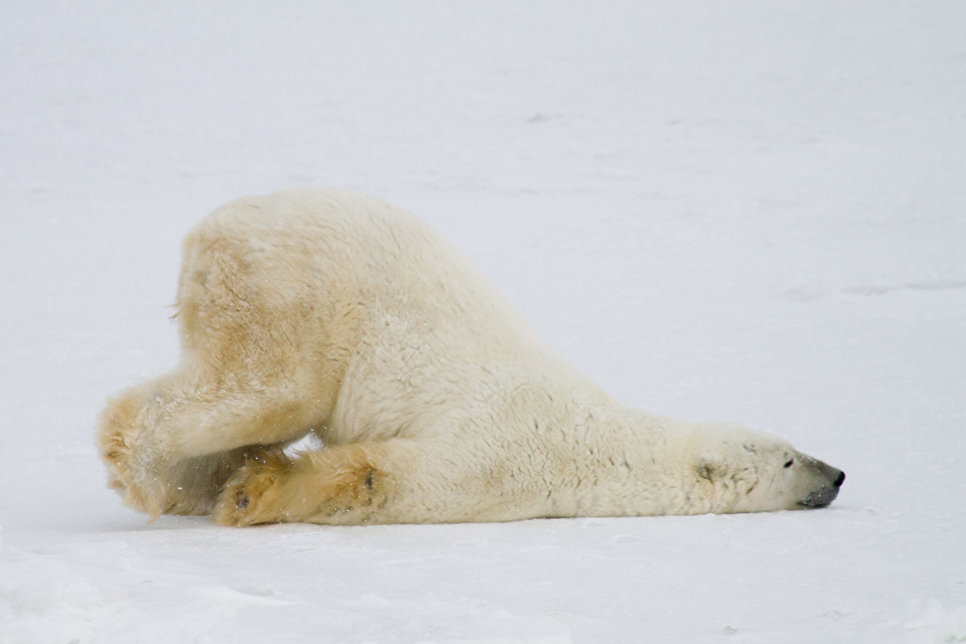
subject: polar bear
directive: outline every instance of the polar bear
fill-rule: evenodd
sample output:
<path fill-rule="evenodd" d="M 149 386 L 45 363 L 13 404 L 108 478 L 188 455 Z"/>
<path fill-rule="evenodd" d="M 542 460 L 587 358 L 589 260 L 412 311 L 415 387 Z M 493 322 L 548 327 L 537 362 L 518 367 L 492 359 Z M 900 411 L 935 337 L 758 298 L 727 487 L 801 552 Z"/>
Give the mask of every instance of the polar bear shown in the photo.
<path fill-rule="evenodd" d="M 96 437 L 111 483 L 128 505 L 150 514 L 211 514 L 218 524 L 241 526 L 279 522 L 340 524 L 508 521 L 525 518 L 720 513 L 823 507 L 835 499 L 845 474 L 771 436 L 732 426 L 694 424 L 655 416 L 621 406 L 542 343 L 492 285 L 444 239 L 407 212 L 365 195 L 330 189 L 302 189 L 235 201 L 211 213 L 186 239 L 176 305 L 184 358 L 173 372 L 130 389 L 107 403 Z M 325 447 L 291 455 L 283 449 L 311 432 Z"/>

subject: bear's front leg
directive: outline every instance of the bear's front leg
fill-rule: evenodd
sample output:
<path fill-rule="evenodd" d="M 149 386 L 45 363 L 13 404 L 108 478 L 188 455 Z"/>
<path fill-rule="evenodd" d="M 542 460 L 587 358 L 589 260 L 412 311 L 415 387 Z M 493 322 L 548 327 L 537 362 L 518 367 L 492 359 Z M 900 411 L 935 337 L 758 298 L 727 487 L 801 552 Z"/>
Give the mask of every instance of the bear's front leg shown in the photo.
<path fill-rule="evenodd" d="M 503 521 L 542 516 L 566 516 L 547 504 L 546 487 L 531 485 L 529 477 L 495 477 L 494 472 L 506 471 L 505 462 L 486 452 L 487 447 L 460 442 L 395 438 L 382 441 L 345 444 L 308 452 L 291 459 L 278 451 L 252 457 L 227 483 L 213 511 L 213 520 L 221 525 L 246 526 L 270 523 L 293 522 L 338 525 Z"/>

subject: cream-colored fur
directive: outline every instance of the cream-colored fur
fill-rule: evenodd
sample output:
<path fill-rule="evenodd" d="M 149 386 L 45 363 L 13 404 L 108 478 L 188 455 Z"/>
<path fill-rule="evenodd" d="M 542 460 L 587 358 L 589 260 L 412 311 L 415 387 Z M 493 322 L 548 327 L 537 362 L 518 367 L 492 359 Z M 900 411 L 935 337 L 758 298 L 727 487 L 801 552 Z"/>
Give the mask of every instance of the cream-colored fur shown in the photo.
<path fill-rule="evenodd" d="M 186 238 L 177 304 L 183 342 L 183 361 L 173 373 L 135 387 L 108 403 L 97 437 L 114 486 L 130 506 L 149 513 L 213 514 L 218 523 L 240 525 L 287 521 L 324 523 L 501 521 L 534 517 L 678 514 L 767 510 L 825 505 L 834 498 L 843 475 L 772 437 L 737 428 L 692 425 L 623 408 L 539 341 L 498 292 L 447 242 L 408 213 L 375 199 L 345 191 L 312 189 L 238 200 L 212 213 Z M 282 447 L 312 432 L 327 446 L 290 458 Z"/>

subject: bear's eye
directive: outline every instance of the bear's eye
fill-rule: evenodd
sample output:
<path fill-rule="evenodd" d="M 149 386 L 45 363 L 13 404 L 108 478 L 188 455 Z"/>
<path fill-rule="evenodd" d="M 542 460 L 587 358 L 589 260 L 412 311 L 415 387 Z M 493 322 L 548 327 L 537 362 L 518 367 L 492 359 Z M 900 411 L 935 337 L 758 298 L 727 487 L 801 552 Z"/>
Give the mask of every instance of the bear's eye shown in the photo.
<path fill-rule="evenodd" d="M 790 468 L 793 464 L 794 463 L 793 458 L 792 460 L 788 460 L 783 466 L 785 469 Z"/>

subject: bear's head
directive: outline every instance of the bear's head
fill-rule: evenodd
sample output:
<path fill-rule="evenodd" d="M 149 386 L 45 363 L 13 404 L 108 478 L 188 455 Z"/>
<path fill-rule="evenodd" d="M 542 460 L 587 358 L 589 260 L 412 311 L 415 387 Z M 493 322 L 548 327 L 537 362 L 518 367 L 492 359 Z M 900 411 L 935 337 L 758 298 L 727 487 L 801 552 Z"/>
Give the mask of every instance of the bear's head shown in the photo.
<path fill-rule="evenodd" d="M 695 434 L 694 450 L 689 475 L 693 477 L 695 494 L 693 498 L 709 506 L 707 512 L 750 512 L 820 508 L 829 505 L 836 497 L 845 478 L 844 472 L 810 456 L 797 451 L 787 443 L 773 436 L 736 427 L 701 427 Z"/>

